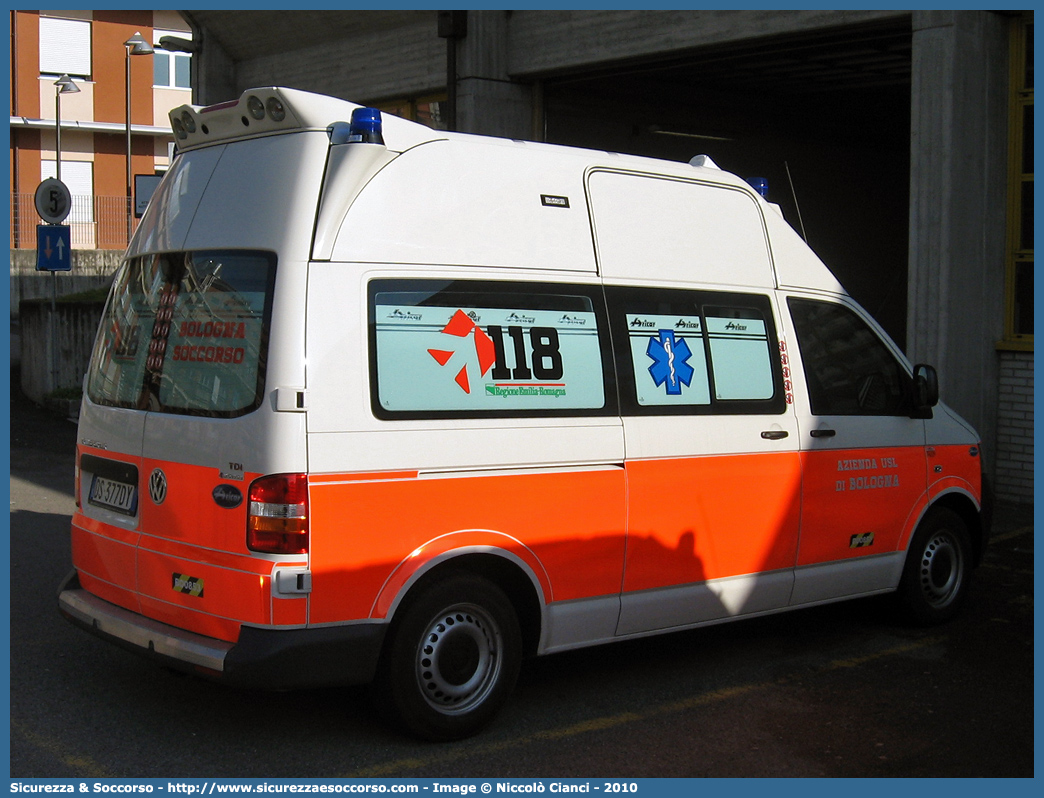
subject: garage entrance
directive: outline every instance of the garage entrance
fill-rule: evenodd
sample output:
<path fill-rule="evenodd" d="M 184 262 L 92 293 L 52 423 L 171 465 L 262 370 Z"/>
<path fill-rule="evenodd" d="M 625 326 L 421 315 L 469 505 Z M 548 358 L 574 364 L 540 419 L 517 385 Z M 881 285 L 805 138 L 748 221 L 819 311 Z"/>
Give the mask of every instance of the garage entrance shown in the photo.
<path fill-rule="evenodd" d="M 550 77 L 543 83 L 546 141 L 684 161 L 706 153 L 722 168 L 744 177 L 761 176 L 769 181 L 769 197 L 840 279 L 848 291 L 880 321 L 897 343 L 905 345 L 908 265 L 911 73 L 911 28 L 907 23 L 844 28 L 805 37 L 780 37 L 707 49 L 668 62 L 616 64 L 599 71 Z"/>

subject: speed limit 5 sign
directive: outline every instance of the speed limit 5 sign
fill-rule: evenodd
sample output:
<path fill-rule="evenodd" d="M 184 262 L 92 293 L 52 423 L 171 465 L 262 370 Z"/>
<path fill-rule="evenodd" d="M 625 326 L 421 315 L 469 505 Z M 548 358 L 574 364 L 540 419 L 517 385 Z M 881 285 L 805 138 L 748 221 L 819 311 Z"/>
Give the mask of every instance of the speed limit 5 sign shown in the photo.
<path fill-rule="evenodd" d="M 71 210 L 71 194 L 67 186 L 61 181 L 55 178 L 49 178 L 42 181 L 35 192 L 35 207 L 41 219 L 50 224 L 60 224 L 69 214 Z"/>

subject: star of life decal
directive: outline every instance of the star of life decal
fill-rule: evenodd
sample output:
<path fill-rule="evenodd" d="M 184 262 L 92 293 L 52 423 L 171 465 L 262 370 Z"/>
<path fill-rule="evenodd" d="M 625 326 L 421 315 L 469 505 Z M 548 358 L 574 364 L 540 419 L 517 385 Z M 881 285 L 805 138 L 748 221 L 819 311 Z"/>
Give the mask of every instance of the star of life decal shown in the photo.
<path fill-rule="evenodd" d="M 649 339 L 646 353 L 653 362 L 648 369 L 657 387 L 665 387 L 667 395 L 675 396 L 682 394 L 682 386 L 689 387 L 695 370 L 688 361 L 692 353 L 685 339 L 676 337 L 673 330 L 660 329 L 656 336 Z"/>

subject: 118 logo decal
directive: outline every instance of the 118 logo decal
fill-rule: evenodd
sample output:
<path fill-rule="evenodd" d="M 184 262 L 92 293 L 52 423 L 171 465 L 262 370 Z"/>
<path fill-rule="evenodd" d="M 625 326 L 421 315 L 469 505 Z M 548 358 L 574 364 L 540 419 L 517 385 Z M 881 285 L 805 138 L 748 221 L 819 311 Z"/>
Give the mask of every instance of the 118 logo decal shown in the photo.
<path fill-rule="evenodd" d="M 463 341 L 470 337 L 473 342 L 479 378 L 488 376 L 495 381 L 561 380 L 564 373 L 563 361 L 560 349 L 558 331 L 552 327 L 531 327 L 527 333 L 521 325 L 510 325 L 505 328 L 514 359 L 514 368 L 508 365 L 504 326 L 490 325 L 487 331 L 482 329 L 473 318 L 459 308 L 440 332 Z M 428 348 L 428 353 L 442 366 L 447 366 L 460 346 L 451 348 Z M 468 363 L 464 363 L 454 377 L 455 382 L 467 394 L 471 394 L 471 385 L 468 373 Z M 468 358 L 474 365 L 474 359 Z"/>

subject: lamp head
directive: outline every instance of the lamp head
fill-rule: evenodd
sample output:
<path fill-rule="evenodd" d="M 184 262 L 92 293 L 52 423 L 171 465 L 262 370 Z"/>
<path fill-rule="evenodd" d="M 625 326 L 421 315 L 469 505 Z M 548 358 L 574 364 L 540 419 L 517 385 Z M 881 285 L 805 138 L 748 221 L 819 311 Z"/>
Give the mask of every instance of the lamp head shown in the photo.
<path fill-rule="evenodd" d="M 63 74 L 54 84 L 57 94 L 77 93 L 81 91 L 79 87 L 75 83 L 68 74 Z"/>
<path fill-rule="evenodd" d="M 140 32 L 136 32 L 134 35 L 124 42 L 124 46 L 128 48 L 128 55 L 146 55 L 155 53 L 153 47 L 141 36 Z"/>

